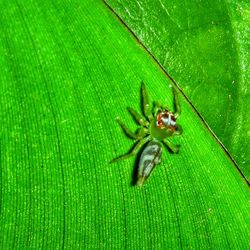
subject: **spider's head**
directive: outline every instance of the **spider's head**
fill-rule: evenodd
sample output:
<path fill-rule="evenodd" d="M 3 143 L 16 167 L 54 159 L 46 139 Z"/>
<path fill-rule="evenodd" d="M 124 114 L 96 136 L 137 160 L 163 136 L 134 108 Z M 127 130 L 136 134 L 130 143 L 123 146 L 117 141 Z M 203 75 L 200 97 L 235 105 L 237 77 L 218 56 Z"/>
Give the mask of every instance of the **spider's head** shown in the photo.
<path fill-rule="evenodd" d="M 157 115 L 156 124 L 158 128 L 163 129 L 169 129 L 173 132 L 174 132 L 176 123 L 176 118 L 173 113 L 167 110 L 162 110 L 164 111 L 160 111 Z"/>

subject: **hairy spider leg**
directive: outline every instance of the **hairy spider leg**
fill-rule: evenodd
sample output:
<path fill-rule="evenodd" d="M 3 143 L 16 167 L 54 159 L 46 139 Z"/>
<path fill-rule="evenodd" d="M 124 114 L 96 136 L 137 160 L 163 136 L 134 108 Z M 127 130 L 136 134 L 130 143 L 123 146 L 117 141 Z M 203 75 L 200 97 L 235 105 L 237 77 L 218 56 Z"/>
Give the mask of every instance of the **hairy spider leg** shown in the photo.
<path fill-rule="evenodd" d="M 148 96 L 145 85 L 142 81 L 141 88 L 142 96 L 143 112 L 146 117 L 150 122 L 153 118 L 150 108 Z"/>
<path fill-rule="evenodd" d="M 153 111 L 154 117 L 156 117 L 159 111 L 160 109 L 161 111 L 161 105 L 159 104 L 160 103 L 155 101 L 154 104 Z"/>
<path fill-rule="evenodd" d="M 126 159 L 130 157 L 135 155 L 140 149 L 144 144 L 150 140 L 152 139 L 148 136 L 149 137 L 146 137 L 137 142 L 137 143 L 132 150 L 132 151 L 126 154 L 120 156 L 110 161 L 110 163 L 114 163 L 121 160 Z"/>
<path fill-rule="evenodd" d="M 179 152 L 179 146 L 174 144 L 168 140 L 166 139 L 162 141 L 165 146 L 169 148 L 172 152 L 176 154 L 177 153 Z"/>
<path fill-rule="evenodd" d="M 181 108 L 179 100 L 177 93 L 177 92 L 173 86 L 172 89 L 173 87 L 174 102 L 174 115 L 176 119 L 181 115 Z"/>
<path fill-rule="evenodd" d="M 166 106 L 161 105 L 159 102 L 154 102 L 154 108 L 153 112 L 155 117 L 157 117 L 158 112 L 164 110 L 168 110 L 169 112 L 169 108 Z"/>
<path fill-rule="evenodd" d="M 142 116 L 136 111 L 132 108 L 130 107 L 128 107 L 128 110 L 138 124 L 144 126 L 144 127 L 148 127 L 149 124 L 148 121 L 145 120 L 143 116 Z"/>
<path fill-rule="evenodd" d="M 178 136 L 182 134 L 183 130 L 181 125 L 177 124 L 176 123 L 175 128 L 174 135 L 177 135 Z"/>
<path fill-rule="evenodd" d="M 126 135 L 133 139 L 139 140 L 143 138 L 145 135 L 145 131 L 143 127 L 136 133 L 137 132 L 133 132 L 129 129 L 127 127 L 120 119 L 121 118 L 117 117 L 116 120 L 119 125 L 122 129 Z"/>

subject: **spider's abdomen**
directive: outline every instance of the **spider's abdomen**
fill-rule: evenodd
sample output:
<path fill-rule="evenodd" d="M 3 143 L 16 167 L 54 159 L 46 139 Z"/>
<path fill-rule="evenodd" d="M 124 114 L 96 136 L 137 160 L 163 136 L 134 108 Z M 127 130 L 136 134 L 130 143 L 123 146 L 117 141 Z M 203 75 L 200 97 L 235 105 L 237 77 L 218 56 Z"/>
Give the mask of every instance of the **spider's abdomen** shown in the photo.
<path fill-rule="evenodd" d="M 144 182 L 148 177 L 151 173 L 154 167 L 161 161 L 162 149 L 161 144 L 155 140 L 149 142 L 143 151 L 140 158 L 138 172 L 138 185 L 141 186 L 142 186 Z"/>

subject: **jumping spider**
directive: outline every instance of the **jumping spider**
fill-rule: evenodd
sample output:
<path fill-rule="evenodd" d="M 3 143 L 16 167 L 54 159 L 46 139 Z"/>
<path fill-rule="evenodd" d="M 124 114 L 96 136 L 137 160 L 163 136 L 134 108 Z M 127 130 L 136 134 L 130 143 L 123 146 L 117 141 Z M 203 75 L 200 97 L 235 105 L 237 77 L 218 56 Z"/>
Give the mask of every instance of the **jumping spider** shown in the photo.
<path fill-rule="evenodd" d="M 112 160 L 110 163 L 113 163 L 130 157 L 135 155 L 140 149 L 143 145 L 147 143 L 146 147 L 144 149 L 141 154 L 139 164 L 137 176 L 137 184 L 141 187 L 143 184 L 150 174 L 155 166 L 160 163 L 161 159 L 162 151 L 162 144 L 163 144 L 174 153 L 179 153 L 179 146 L 174 144 L 168 140 L 169 137 L 182 134 L 182 127 L 176 123 L 177 118 L 181 115 L 181 110 L 177 94 L 173 87 L 174 103 L 174 112 L 171 112 L 167 107 L 160 104 L 156 102 L 154 104 L 153 112 L 152 112 L 149 104 L 148 95 L 143 81 L 141 85 L 142 103 L 142 109 L 144 117 L 136 111 L 129 106 L 128 110 L 134 118 L 137 123 L 142 126 L 135 133 L 131 131 L 126 126 L 120 119 L 121 118 L 116 118 L 116 120 L 126 135 L 136 141 L 135 145 L 131 152 L 120 156 Z"/>

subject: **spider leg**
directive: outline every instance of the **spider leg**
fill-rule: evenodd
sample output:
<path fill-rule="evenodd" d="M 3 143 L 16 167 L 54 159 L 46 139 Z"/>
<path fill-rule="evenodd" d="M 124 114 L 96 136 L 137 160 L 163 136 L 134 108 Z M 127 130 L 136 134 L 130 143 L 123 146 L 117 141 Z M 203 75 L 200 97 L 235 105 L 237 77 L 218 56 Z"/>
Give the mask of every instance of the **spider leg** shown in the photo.
<path fill-rule="evenodd" d="M 179 147 L 181 146 L 177 145 L 173 144 L 173 143 L 166 139 L 163 141 L 162 141 L 164 145 L 168 148 L 174 153 L 175 153 L 175 154 L 179 152 Z"/>
<path fill-rule="evenodd" d="M 145 87 L 145 84 L 142 82 L 141 86 L 142 96 L 143 112 L 145 116 L 148 120 L 152 120 L 153 119 L 149 103 L 148 95 Z"/>
<path fill-rule="evenodd" d="M 117 122 L 120 126 L 126 135 L 131 138 L 134 139 L 138 140 L 144 137 L 145 135 L 145 133 L 144 128 L 141 128 L 138 133 L 133 132 L 129 129 L 127 127 L 120 119 L 118 116 L 116 119 Z"/>
<path fill-rule="evenodd" d="M 181 108 L 177 92 L 174 87 L 172 87 L 173 91 L 174 99 L 174 115 L 176 119 L 181 115 Z"/>
<path fill-rule="evenodd" d="M 126 159 L 130 157 L 135 155 L 140 149 L 143 145 L 151 139 L 150 137 L 146 137 L 144 138 L 137 142 L 137 143 L 132 150 L 132 151 L 126 154 L 120 156 L 110 161 L 110 163 L 114 163 L 121 160 Z"/>
<path fill-rule="evenodd" d="M 156 117 L 159 111 L 167 110 L 171 110 L 166 106 L 161 105 L 159 102 L 154 102 L 154 107 L 153 111 L 154 117 Z"/>
<path fill-rule="evenodd" d="M 159 102 L 156 102 L 155 100 L 154 105 L 153 111 L 154 117 L 156 117 L 159 111 L 160 109 L 161 111 L 161 104 L 160 106 Z"/>
<path fill-rule="evenodd" d="M 136 111 L 132 108 L 130 107 L 128 107 L 128 110 L 138 124 L 146 127 L 149 125 L 148 121 L 147 121 Z"/>
<path fill-rule="evenodd" d="M 175 128 L 174 135 L 178 135 L 177 136 L 182 134 L 183 130 L 181 125 L 177 124 L 176 123 Z"/>

